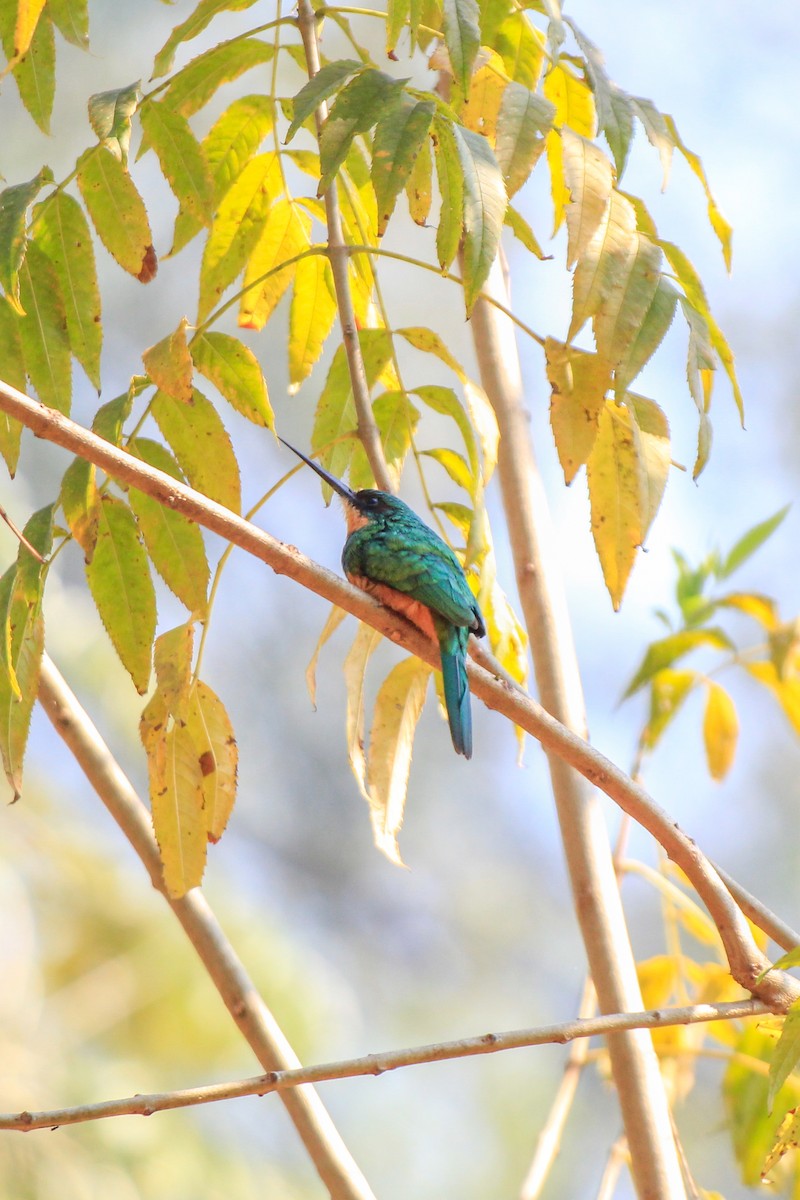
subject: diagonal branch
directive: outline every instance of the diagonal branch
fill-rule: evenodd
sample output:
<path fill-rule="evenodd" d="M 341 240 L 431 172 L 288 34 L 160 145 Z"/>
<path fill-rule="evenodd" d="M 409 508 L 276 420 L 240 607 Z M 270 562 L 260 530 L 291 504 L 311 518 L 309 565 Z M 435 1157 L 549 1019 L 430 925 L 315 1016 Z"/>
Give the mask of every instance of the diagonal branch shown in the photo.
<path fill-rule="evenodd" d="M 762 1016 L 770 1011 L 755 999 L 616 1014 L 572 1021 L 550 1026 L 479 1036 L 369 1055 L 358 1058 L 287 1070 L 273 1071 L 258 1077 L 155 1094 L 140 1094 L 122 1099 L 47 1111 L 0 1114 L 0 1130 L 28 1131 L 125 1115 L 151 1115 L 156 1112 L 275 1092 L 285 1096 L 304 1085 L 360 1076 L 376 1076 L 399 1068 L 555 1043 L 581 1042 L 593 1036 L 637 1028 L 647 1030 L 679 1025 Z"/>
<path fill-rule="evenodd" d="M 165 890 L 158 847 L 152 829 L 149 813 L 92 723 L 47 655 L 43 657 L 38 697 L 48 717 L 147 869 L 154 887 L 164 896 L 186 933 L 235 1022 L 266 1071 L 299 1069 L 300 1062 L 231 946 L 199 888 L 175 900 Z M 350 1155 L 317 1093 L 310 1086 L 282 1094 L 282 1099 L 310 1157 L 333 1200 L 375 1200 L 370 1187 Z"/>
<path fill-rule="evenodd" d="M 471 690 L 484 704 L 512 721 L 608 795 L 619 807 L 650 832 L 690 880 L 718 928 L 734 979 L 772 1008 L 782 1013 L 800 993 L 798 982 L 782 972 L 772 971 L 757 983 L 759 975 L 770 965 L 754 942 L 745 918 L 716 872 L 694 842 L 644 790 L 602 754 L 562 724 L 518 688 L 473 662 L 468 667 Z M 217 503 L 114 446 L 56 411 L 22 394 L 8 384 L 0 383 L 0 410 L 21 421 L 36 434 L 92 462 L 121 483 L 143 491 L 263 561 L 278 574 L 286 576 L 363 621 L 433 666 L 439 667 L 438 649 L 422 633 L 365 593 Z"/>

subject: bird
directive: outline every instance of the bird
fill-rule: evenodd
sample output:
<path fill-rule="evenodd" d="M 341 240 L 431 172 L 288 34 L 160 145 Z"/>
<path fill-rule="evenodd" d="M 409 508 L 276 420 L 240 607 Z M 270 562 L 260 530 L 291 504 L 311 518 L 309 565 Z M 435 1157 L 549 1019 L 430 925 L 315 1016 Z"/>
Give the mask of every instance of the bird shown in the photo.
<path fill-rule="evenodd" d="M 458 558 L 444 540 L 423 522 L 405 502 L 395 495 L 374 488 L 355 491 L 281 437 L 280 441 L 317 473 L 344 500 L 347 534 L 342 554 L 342 565 L 349 582 L 371 594 L 390 609 L 406 617 L 425 634 L 439 643 L 445 704 L 454 750 L 468 759 L 472 756 L 472 726 L 470 694 L 466 670 L 467 645 L 470 632 L 482 638 L 486 631 L 483 617 Z"/>

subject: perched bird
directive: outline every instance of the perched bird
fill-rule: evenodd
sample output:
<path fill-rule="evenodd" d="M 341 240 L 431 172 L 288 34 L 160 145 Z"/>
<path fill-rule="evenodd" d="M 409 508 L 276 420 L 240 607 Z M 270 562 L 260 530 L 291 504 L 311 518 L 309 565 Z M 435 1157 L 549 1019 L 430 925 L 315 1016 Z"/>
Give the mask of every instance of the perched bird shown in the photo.
<path fill-rule="evenodd" d="M 472 752 L 472 727 L 469 689 L 466 671 L 466 651 L 470 631 L 481 637 L 486 633 L 481 611 L 467 583 L 463 568 L 450 547 L 397 496 L 371 488 L 355 492 L 281 437 L 281 441 L 333 488 L 345 500 L 348 535 L 342 553 L 343 570 L 351 583 L 371 593 L 387 607 L 398 612 L 439 643 L 446 710 L 455 751 L 470 759 Z"/>

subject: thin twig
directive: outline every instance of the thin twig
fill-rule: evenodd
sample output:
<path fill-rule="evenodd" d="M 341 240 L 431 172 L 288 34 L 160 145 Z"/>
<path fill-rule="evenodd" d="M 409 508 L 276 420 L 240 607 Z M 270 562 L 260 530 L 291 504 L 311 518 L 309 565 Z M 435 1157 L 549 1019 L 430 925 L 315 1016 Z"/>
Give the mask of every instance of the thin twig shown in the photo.
<path fill-rule="evenodd" d="M 626 1139 L 623 1134 L 615 1141 L 609 1152 L 603 1174 L 597 1194 L 596 1200 L 613 1200 L 617 1184 L 622 1168 L 629 1159 L 629 1153 Z"/>
<path fill-rule="evenodd" d="M 235 1022 L 266 1071 L 299 1068 L 300 1062 L 234 951 L 201 892 L 197 887 L 178 900 L 169 896 L 164 887 L 160 857 L 148 811 L 88 717 L 47 655 L 44 655 L 38 696 L 45 712 L 148 871 L 153 884 L 173 910 Z M 370 1187 L 350 1155 L 317 1093 L 310 1086 L 282 1093 L 281 1098 L 332 1200 L 375 1200 Z"/>
<path fill-rule="evenodd" d="M 754 942 L 748 925 L 727 889 L 695 843 L 645 791 L 601 753 L 567 728 L 518 688 L 471 662 L 468 666 L 470 686 L 476 697 L 535 737 L 547 751 L 555 753 L 603 791 L 658 841 L 672 860 L 684 871 L 718 927 L 732 974 L 739 984 L 781 1013 L 800 995 L 797 980 L 774 970 L 756 982 L 769 963 Z M 349 583 L 202 494 L 118 448 L 50 408 L 25 396 L 9 385 L 0 383 L 0 408 L 32 429 L 34 433 L 87 459 L 124 484 L 138 488 L 266 563 L 278 574 L 285 575 L 360 619 L 436 668 L 439 664 L 438 648 L 410 624 Z"/>
<path fill-rule="evenodd" d="M 33 546 L 10 518 L 4 508 L 0 507 L 0 517 L 18 540 L 36 560 L 43 564 L 45 560 L 38 550 Z"/>
<path fill-rule="evenodd" d="M 141 1094 L 122 1099 L 33 1113 L 29 1111 L 0 1115 L 0 1129 L 26 1131 L 125 1115 L 151 1115 L 157 1112 L 278 1091 L 283 1097 L 304 1085 L 360 1076 L 375 1076 L 400 1068 L 549 1044 L 564 1044 L 579 1039 L 586 1045 L 592 1036 L 632 1029 L 650 1029 L 728 1019 L 739 1019 L 765 1015 L 770 1011 L 758 1001 L 743 1000 L 736 1002 L 694 1005 L 682 1008 L 649 1010 L 638 1013 L 619 1013 L 542 1027 L 497 1033 L 368 1055 L 357 1058 L 288 1070 L 271 1071 L 264 1075 L 226 1083 L 212 1084 L 165 1093 Z"/>

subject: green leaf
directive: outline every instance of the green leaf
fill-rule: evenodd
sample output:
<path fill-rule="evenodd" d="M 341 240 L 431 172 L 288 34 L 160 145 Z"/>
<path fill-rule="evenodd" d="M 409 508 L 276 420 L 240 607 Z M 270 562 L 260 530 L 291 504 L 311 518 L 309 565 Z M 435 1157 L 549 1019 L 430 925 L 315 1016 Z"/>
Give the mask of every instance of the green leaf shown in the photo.
<path fill-rule="evenodd" d="M 640 737 L 640 745 L 642 749 L 652 751 L 655 747 L 669 724 L 677 713 L 692 689 L 699 681 L 701 677 L 694 671 L 672 669 L 668 667 L 659 671 L 651 680 L 649 717 Z"/>
<path fill-rule="evenodd" d="M 564 178 L 570 193 L 570 200 L 566 208 L 568 236 L 567 265 L 568 269 L 583 256 L 601 225 L 608 209 L 613 185 L 613 174 L 611 164 L 605 154 L 592 142 L 564 127 L 562 135 Z"/>
<path fill-rule="evenodd" d="M 46 10 L 37 22 L 29 48 L 13 67 L 13 74 L 23 104 L 39 128 L 46 134 L 50 134 L 50 123 L 55 93 L 55 42 L 53 26 Z"/>
<path fill-rule="evenodd" d="M 660 672 L 693 650 L 703 646 L 714 649 L 730 651 L 734 648 L 732 642 L 721 629 L 705 628 L 682 630 L 657 641 L 650 645 L 639 667 L 623 695 L 623 699 L 631 696 Z"/>
<path fill-rule="evenodd" d="M 227 288 L 240 273 L 257 243 L 271 203 L 282 188 L 278 158 L 273 152 L 259 154 L 247 164 L 220 204 L 204 249 L 200 277 L 200 295 L 198 307 L 198 323 L 202 322 Z"/>
<path fill-rule="evenodd" d="M 104 147 L 100 146 L 86 151 L 77 162 L 78 185 L 92 221 L 102 242 L 121 267 L 143 283 L 150 282 L 156 274 L 157 264 L 148 217 L 142 198 L 121 162 Z"/>
<path fill-rule="evenodd" d="M 154 60 L 152 78 L 160 78 L 172 69 L 176 50 L 182 44 L 198 36 L 219 13 L 244 11 L 254 4 L 256 0 L 201 0 L 188 17 L 173 29 L 165 44 L 156 55 Z"/>
<path fill-rule="evenodd" d="M 472 476 L 478 478 L 480 470 L 480 463 L 475 435 L 471 424 L 463 405 L 452 388 L 436 385 L 426 385 L 413 390 L 413 394 L 417 395 L 430 409 L 453 419 L 458 427 L 466 448 Z"/>
<path fill-rule="evenodd" d="M 70 410 L 72 375 L 65 307 L 56 271 L 52 263 L 36 242 L 31 242 L 20 271 L 20 295 L 26 315 L 20 319 L 19 327 L 26 371 L 41 402 L 68 415 Z"/>
<path fill-rule="evenodd" d="M 233 407 L 253 423 L 270 429 L 274 428 L 274 415 L 269 401 L 266 382 L 257 359 L 251 350 L 240 340 L 224 333 L 213 331 L 201 331 L 193 339 L 189 348 L 196 369 L 207 378 Z"/>
<path fill-rule="evenodd" d="M 222 702 L 209 686 L 198 680 L 191 689 L 186 717 L 186 726 L 197 751 L 202 774 L 203 812 L 208 840 L 216 842 L 221 838 L 235 802 L 237 782 L 238 750 L 231 721 Z"/>
<path fill-rule="evenodd" d="M 532 229 L 519 212 L 509 204 L 506 211 L 504 223 L 527 250 L 541 261 L 549 260 L 553 256 L 545 255 Z"/>
<path fill-rule="evenodd" d="M 67 330 L 71 352 L 82 366 L 92 384 L 100 391 L 100 360 L 102 345 L 101 303 L 92 240 L 88 223 L 78 202 L 64 191 L 54 193 L 36 209 L 35 239 L 55 268 L 64 302 Z"/>
<path fill-rule="evenodd" d="M 194 522 L 138 489 L 130 488 L 129 500 L 154 567 L 167 585 L 193 616 L 200 620 L 206 619 L 208 606 L 207 596 L 210 574 L 202 533 Z M 167 450 L 158 443 L 145 438 L 138 438 L 127 447 L 134 454 L 150 465 L 177 478 L 182 478 L 176 464 Z"/>
<path fill-rule="evenodd" d="M 311 220 L 299 205 L 285 197 L 280 197 L 269 209 L 258 240 L 249 257 L 245 272 L 243 293 L 240 305 L 238 321 L 241 327 L 256 330 L 262 329 L 271 316 L 294 277 L 296 262 L 283 267 L 310 247 Z"/>
<path fill-rule="evenodd" d="M 318 107 L 338 91 L 344 80 L 362 68 L 362 64 L 357 60 L 339 60 L 325 65 L 307 82 L 293 99 L 293 118 L 288 128 L 284 142 L 289 144 L 299 129 Z"/>
<path fill-rule="evenodd" d="M 663 175 L 662 190 L 666 188 L 669 176 L 675 144 L 664 117 L 651 101 L 642 97 L 630 97 L 632 111 L 642 124 L 649 142 L 657 150 L 662 166 Z"/>
<path fill-rule="evenodd" d="M 238 513 L 241 507 L 241 492 L 238 466 L 230 439 L 215 409 L 208 399 L 195 389 L 190 404 L 184 404 L 162 392 L 157 392 L 151 404 L 152 414 L 191 485 L 209 498 Z"/>
<path fill-rule="evenodd" d="M 642 537 L 645 539 L 660 506 L 671 465 L 671 450 L 669 424 L 663 411 L 653 400 L 627 392 L 624 397 L 627 406 L 633 417 L 633 431 L 635 447 L 640 469 L 641 492 L 640 497 L 642 520 Z"/>
<path fill-rule="evenodd" d="M 638 333 L 630 345 L 623 359 L 619 362 L 615 371 L 615 387 L 618 398 L 627 389 L 663 340 L 673 320 L 679 294 L 665 278 L 660 277 L 649 307 L 641 323 Z"/>
<path fill-rule="evenodd" d="M 447 49 L 453 76 L 463 93 L 467 94 L 480 43 L 479 12 L 477 0 L 443 0 L 442 11 L 445 44 Z"/>
<path fill-rule="evenodd" d="M 800 1061 L 800 1001 L 795 1001 L 789 1008 L 785 1016 L 780 1036 L 775 1046 L 770 1062 L 767 1101 L 768 1112 L 772 1112 L 774 1101 L 781 1088 Z"/>
<path fill-rule="evenodd" d="M 192 384 L 193 364 L 186 340 L 186 330 L 187 322 L 184 317 L 175 331 L 162 339 L 156 344 L 143 352 L 142 360 L 149 379 L 155 386 L 176 399 L 185 403 L 190 403 L 192 398 Z"/>
<path fill-rule="evenodd" d="M 36 602 L 40 598 L 46 571 L 46 564 L 30 552 L 24 544 L 20 543 L 17 555 L 17 580 L 16 587 L 27 600 Z M 33 513 L 24 526 L 23 536 L 40 555 L 45 560 L 52 550 L 53 519 L 56 506 L 54 502 Z"/>
<path fill-rule="evenodd" d="M 599 129 L 605 136 L 614 157 L 618 180 L 622 176 L 627 160 L 633 133 L 633 110 L 631 98 L 610 80 L 605 69 L 604 57 L 596 45 L 588 39 L 570 18 L 566 18 L 566 22 L 572 29 L 579 47 L 585 59 L 587 76 L 594 95 Z"/>
<path fill-rule="evenodd" d="M 637 232 L 634 236 L 615 290 L 603 298 L 593 318 L 593 325 L 598 353 L 609 360 L 615 367 L 626 358 L 637 339 L 658 287 L 662 257 L 661 248 L 645 235 Z"/>
<path fill-rule="evenodd" d="M 393 862 L 402 862 L 396 838 L 402 824 L 415 731 L 424 706 L 431 670 L 428 665 L 411 655 L 392 669 L 381 685 L 376 700 L 371 729 L 367 773 L 371 822 L 376 846 Z"/>
<path fill-rule="evenodd" d="M 497 125 L 497 135 L 495 155 L 504 179 L 508 196 L 513 196 L 526 181 L 545 148 L 545 135 L 552 126 L 555 110 L 554 106 L 546 99 L 537 95 L 522 85 L 512 82 L 504 90 Z"/>
<path fill-rule="evenodd" d="M 47 10 L 53 22 L 65 40 L 82 49 L 89 50 L 89 29 L 88 0 L 47 0 Z"/>
<path fill-rule="evenodd" d="M 415 30 L 409 26 L 410 11 L 410 0 L 388 0 L 387 6 L 386 49 L 387 54 L 390 58 L 394 56 L 394 51 L 401 34 L 409 27 L 409 33 L 412 40 L 412 50 L 415 36 Z"/>
<path fill-rule="evenodd" d="M 488 276 L 497 253 L 507 205 L 504 182 L 496 160 L 487 139 L 467 129 L 456 126 L 454 130 L 456 143 L 463 173 L 464 197 L 464 227 L 463 268 L 465 303 L 468 316 Z"/>
<path fill-rule="evenodd" d="M 0 363 L 2 363 L 2 377 L 6 383 L 24 393 L 26 388 L 26 378 L 22 346 L 20 335 L 20 319 L 10 305 L 0 301 Z M 19 421 L 4 413 L 0 413 L 0 450 L 12 478 L 15 474 L 19 458 L 21 437 L 23 426 Z"/>
<path fill-rule="evenodd" d="M 121 661 L 130 674 L 138 692 L 143 695 L 148 689 L 151 671 L 152 649 L 156 624 L 156 601 L 146 555 L 138 536 L 136 521 L 127 504 L 109 495 L 104 495 L 99 506 L 98 517 L 98 534 L 93 557 L 86 567 L 88 585 L 102 621 Z"/>
<path fill-rule="evenodd" d="M 437 113 L 434 119 L 434 149 L 441 204 L 436 239 L 437 258 L 443 271 L 447 271 L 457 254 L 461 240 L 464 218 L 464 178 L 453 123 Z"/>
<path fill-rule="evenodd" d="M 96 484 L 96 468 L 93 464 L 77 456 L 64 473 L 60 493 L 60 501 L 64 516 L 71 533 L 83 551 L 86 561 L 90 560 L 94 552 L 98 529 L 100 497 Z"/>
<path fill-rule="evenodd" d="M 223 42 L 197 57 L 173 76 L 164 97 L 172 109 L 188 118 L 201 109 L 223 84 L 233 81 L 249 70 L 271 61 L 275 47 L 254 37 Z"/>
<path fill-rule="evenodd" d="M 373 412 L 390 472 L 394 480 L 398 481 L 419 419 L 419 412 L 409 399 L 408 393 L 402 390 L 393 390 L 380 394 L 373 403 Z M 355 490 L 375 486 L 375 480 L 363 447 L 360 442 L 354 446 L 349 473 L 350 486 Z"/>
<path fill-rule="evenodd" d="M 92 431 L 113 445 L 119 446 L 121 442 L 122 429 L 124 424 L 131 412 L 133 396 L 130 390 L 103 405 L 95 415 L 92 424 Z"/>
<path fill-rule="evenodd" d="M 788 513 L 791 505 L 787 505 L 772 516 L 754 526 L 743 535 L 734 545 L 716 572 L 719 579 L 726 579 L 736 570 L 764 544 L 783 521 Z"/>
<path fill-rule="evenodd" d="M 319 140 L 321 177 L 317 195 L 321 195 L 327 190 L 347 156 L 354 137 L 369 130 L 380 117 L 385 120 L 399 102 L 406 80 L 397 80 L 376 69 L 367 69 L 357 76 L 339 92 L 323 128 Z"/>
<path fill-rule="evenodd" d="M 91 95 L 88 105 L 89 121 L 98 139 L 111 154 L 123 164 L 127 163 L 131 131 L 131 119 L 138 107 L 141 97 L 140 80 L 122 88 Z"/>
<path fill-rule="evenodd" d="M 295 278 L 289 318 L 289 365 L 290 393 L 294 394 L 309 374 L 320 356 L 324 344 L 332 329 L 337 310 L 334 286 L 330 263 L 325 255 L 315 254 L 300 260 L 295 266 Z"/>
<path fill-rule="evenodd" d="M 3 660 L 0 664 L 0 751 L 6 776 L 17 801 L 21 795 L 23 764 L 33 706 L 36 700 L 44 641 L 44 622 L 41 610 L 41 598 L 27 598 L 18 585 L 18 570 L 13 565 L 0 580 L 0 614 L 5 632 L 3 640 Z"/>
<path fill-rule="evenodd" d="M 511 80 L 533 91 L 537 89 L 545 59 L 545 36 L 527 20 L 519 20 L 519 12 L 514 12 L 503 21 L 490 43 L 502 57 L 506 73 Z"/>
<path fill-rule="evenodd" d="M 19 271 L 25 256 L 27 213 L 28 209 L 44 185 L 53 182 L 53 173 L 48 167 L 44 167 L 33 179 L 26 183 L 11 186 L 0 191 L 0 282 L 11 305 L 18 312 L 24 312 L 19 302 Z"/>
<path fill-rule="evenodd" d="M 183 210 L 205 225 L 210 225 L 213 206 L 213 186 L 208 164 L 186 118 L 171 109 L 167 103 L 152 100 L 141 111 L 142 129 L 159 160 L 163 174 Z"/>
<path fill-rule="evenodd" d="M 376 128 L 373 143 L 372 178 L 378 209 L 378 236 L 384 234 L 399 194 L 405 186 L 422 147 L 427 141 L 436 105 L 427 101 L 415 101 L 404 95 L 398 104 L 392 107 L 387 115 L 381 117 Z"/>

